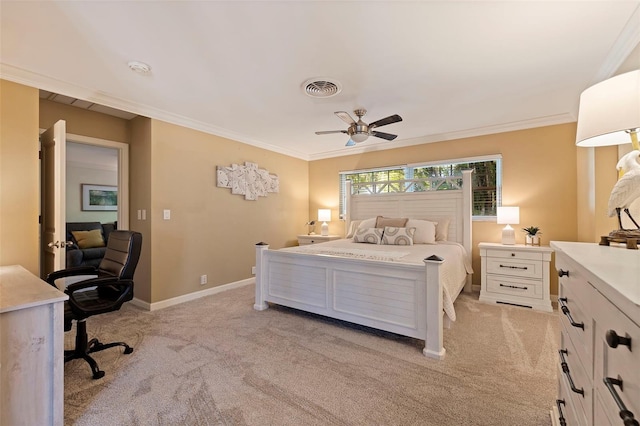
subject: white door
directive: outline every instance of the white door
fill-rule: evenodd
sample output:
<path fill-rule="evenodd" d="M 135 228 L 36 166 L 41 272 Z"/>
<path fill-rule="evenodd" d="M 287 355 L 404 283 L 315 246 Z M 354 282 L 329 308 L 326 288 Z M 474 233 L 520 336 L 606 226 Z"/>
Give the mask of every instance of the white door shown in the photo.
<path fill-rule="evenodd" d="M 65 161 L 66 133 L 66 124 L 65 120 L 58 120 L 53 127 L 46 130 L 41 136 L 41 265 L 40 272 L 43 279 L 50 273 L 65 268 L 66 249 L 66 230 L 65 199 L 66 177 Z"/>

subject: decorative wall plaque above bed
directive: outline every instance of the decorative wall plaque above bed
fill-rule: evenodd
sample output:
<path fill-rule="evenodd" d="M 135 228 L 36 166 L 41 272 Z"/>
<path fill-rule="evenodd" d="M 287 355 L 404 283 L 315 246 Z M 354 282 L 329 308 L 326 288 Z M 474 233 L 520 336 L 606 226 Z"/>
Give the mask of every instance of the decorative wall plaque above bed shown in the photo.
<path fill-rule="evenodd" d="M 279 192 L 279 179 L 277 175 L 271 174 L 266 169 L 259 169 L 257 163 L 245 162 L 244 165 L 233 164 L 229 167 L 223 166 L 217 166 L 217 186 L 231 189 L 232 194 L 244 195 L 246 200 L 256 200 L 260 196 L 266 196 L 270 192 L 275 193 Z"/>

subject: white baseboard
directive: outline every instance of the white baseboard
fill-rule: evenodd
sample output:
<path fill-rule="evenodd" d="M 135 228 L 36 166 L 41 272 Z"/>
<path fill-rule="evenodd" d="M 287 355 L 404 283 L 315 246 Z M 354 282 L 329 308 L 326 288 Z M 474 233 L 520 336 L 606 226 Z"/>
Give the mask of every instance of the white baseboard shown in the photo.
<path fill-rule="evenodd" d="M 187 294 L 158 302 L 151 303 L 135 298 L 131 301 L 133 305 L 149 311 L 153 311 L 176 305 L 225 291 L 241 287 L 255 283 L 255 277 L 251 278 L 226 284 Z"/>

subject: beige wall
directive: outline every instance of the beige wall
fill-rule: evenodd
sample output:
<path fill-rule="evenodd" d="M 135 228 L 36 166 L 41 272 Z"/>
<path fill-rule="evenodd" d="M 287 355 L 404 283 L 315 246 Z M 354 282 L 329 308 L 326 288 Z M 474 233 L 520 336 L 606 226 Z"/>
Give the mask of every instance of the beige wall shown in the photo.
<path fill-rule="evenodd" d="M 35 275 L 39 275 L 39 229 L 38 218 L 40 210 L 39 182 L 38 99 L 38 90 L 0 79 L 0 265 L 20 264 Z"/>
<path fill-rule="evenodd" d="M 551 240 L 575 240 L 577 236 L 576 210 L 577 206 L 577 176 L 575 134 L 575 123 L 447 141 L 310 162 L 309 168 L 310 184 L 310 213 L 320 207 L 329 206 L 333 208 L 332 217 L 337 217 L 338 181 L 338 172 L 342 171 L 411 163 L 452 159 L 495 154 L 501 154 L 503 159 L 503 204 L 520 206 L 520 228 L 531 225 L 541 226 L 543 242 L 547 244 Z M 479 242 L 500 242 L 502 225 L 491 222 L 474 221 L 473 226 L 473 252 L 474 284 L 480 284 L 480 260 L 477 246 Z M 339 221 L 331 221 L 330 233 L 344 234 L 344 223 Z M 557 278 L 552 274 L 551 294 L 557 294 Z M 524 232 L 516 232 L 517 242 L 524 243 Z"/>
<path fill-rule="evenodd" d="M 156 302 L 218 285 L 237 281 L 251 277 L 251 267 L 255 265 L 255 243 L 263 241 L 276 248 L 295 244 L 297 234 L 304 231 L 308 207 L 308 162 L 218 137 L 152 119 L 151 128 L 151 174 L 150 221 L 153 249 L 151 265 L 153 283 L 151 301 Z M 243 164 L 247 161 L 257 163 L 259 167 L 279 176 L 280 191 L 254 201 L 246 201 L 243 196 L 231 194 L 229 189 L 216 187 L 216 166 L 229 166 L 234 163 Z M 208 275 L 209 284 L 203 286 L 199 284 L 200 275 Z M 171 209 L 171 220 L 163 220 L 163 209 Z"/>

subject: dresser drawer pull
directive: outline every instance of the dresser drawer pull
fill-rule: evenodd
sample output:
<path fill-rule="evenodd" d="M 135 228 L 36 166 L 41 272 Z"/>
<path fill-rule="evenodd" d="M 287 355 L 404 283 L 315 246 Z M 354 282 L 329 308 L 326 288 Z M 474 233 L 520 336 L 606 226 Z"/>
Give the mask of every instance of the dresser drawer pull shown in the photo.
<path fill-rule="evenodd" d="M 564 354 L 568 354 L 568 351 L 565 349 L 560 349 L 559 352 L 561 360 L 561 365 L 563 373 L 566 375 L 570 385 L 571 390 L 575 393 L 581 394 L 584 398 L 584 391 L 585 390 L 576 388 L 571 377 L 568 365 L 565 359 Z"/>
<path fill-rule="evenodd" d="M 529 288 L 525 286 L 520 286 L 508 285 L 500 283 L 500 287 L 504 287 L 508 288 L 517 289 L 527 290 Z"/>
<path fill-rule="evenodd" d="M 617 379 L 606 377 L 603 380 L 606 386 L 611 394 L 619 409 L 620 410 L 619 415 L 622 420 L 625 426 L 639 426 L 638 420 L 635 420 L 634 415 L 631 411 L 627 410 L 626 406 L 619 396 L 614 386 L 615 385 L 619 386 L 621 391 L 623 391 L 623 381 L 619 375 Z"/>
<path fill-rule="evenodd" d="M 559 270 L 558 271 L 558 277 L 569 276 L 569 271 L 566 271 L 561 269 Z"/>
<path fill-rule="evenodd" d="M 615 348 L 619 345 L 627 346 L 631 352 L 631 337 L 622 337 L 617 334 L 614 330 L 608 330 L 605 335 L 606 342 L 610 348 Z"/>
<path fill-rule="evenodd" d="M 561 309 L 564 315 L 568 318 L 570 323 L 573 327 L 580 328 L 584 330 L 584 323 L 576 323 L 573 319 L 570 312 L 569 308 L 565 305 L 565 301 L 566 303 L 568 298 L 562 297 L 558 299 L 558 300 L 561 306 Z"/>
<path fill-rule="evenodd" d="M 559 414 L 559 424 L 562 426 L 566 426 L 566 423 L 561 405 L 565 405 L 565 401 L 563 400 L 557 399 L 556 402 Z"/>
<path fill-rule="evenodd" d="M 515 269 L 526 270 L 529 268 L 527 267 L 521 267 L 517 266 L 505 265 L 500 264 L 499 267 L 502 268 Z"/>

